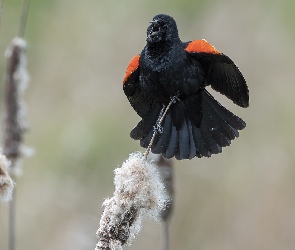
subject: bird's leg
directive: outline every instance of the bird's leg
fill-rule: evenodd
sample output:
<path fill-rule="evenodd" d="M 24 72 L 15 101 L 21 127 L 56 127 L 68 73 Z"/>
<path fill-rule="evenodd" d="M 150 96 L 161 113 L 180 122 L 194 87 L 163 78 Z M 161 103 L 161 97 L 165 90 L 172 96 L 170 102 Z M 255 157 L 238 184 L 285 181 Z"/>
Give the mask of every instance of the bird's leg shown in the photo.
<path fill-rule="evenodd" d="M 163 134 L 163 128 L 158 122 L 155 126 L 154 124 L 153 131 L 156 132 L 157 132 L 161 134 L 162 132 Z"/>
<path fill-rule="evenodd" d="M 156 123 L 153 127 L 153 135 L 151 139 L 147 149 L 145 153 L 143 154 L 146 158 L 147 157 L 149 153 L 155 138 L 157 133 L 163 133 L 163 127 L 161 125 L 163 118 L 165 115 L 166 113 L 165 106 L 163 103 L 163 106 L 161 110 L 158 118 Z M 165 112 L 163 111 L 165 110 Z M 164 115 L 163 113 L 164 112 Z"/>
<path fill-rule="evenodd" d="M 178 99 L 179 94 L 175 96 L 171 96 L 170 99 L 170 101 L 166 108 L 166 110 L 165 107 L 164 103 L 163 106 L 163 107 L 161 111 L 157 121 L 153 128 L 154 128 L 154 133 L 155 131 L 161 133 L 159 134 L 163 133 L 163 128 L 161 124 L 162 123 L 167 112 L 172 104 L 178 102 L 176 101 L 180 101 L 179 97 Z M 164 110 L 164 108 L 165 110 L 165 113 Z M 162 113 L 164 112 L 164 114 Z"/>
<path fill-rule="evenodd" d="M 162 132 L 163 134 L 163 128 L 160 121 L 161 121 L 161 119 L 163 115 L 163 113 L 165 109 L 165 105 L 163 103 L 163 106 L 161 110 L 158 118 L 156 123 L 153 127 L 153 130 L 156 134 L 157 132 L 161 134 Z"/>
<path fill-rule="evenodd" d="M 177 100 L 180 101 L 180 99 L 178 97 L 179 95 L 169 98 L 171 99 L 169 103 L 165 109 L 165 105 L 163 105 L 163 107 L 160 113 L 157 121 L 154 127 L 153 126 L 154 132 L 152 138 L 150 141 L 150 142 L 146 151 L 143 155 L 144 155 L 146 158 L 149 153 L 154 141 L 155 137 L 158 132 L 161 133 L 163 133 L 163 129 L 162 125 L 161 125 L 169 109 L 172 104 L 173 103 L 177 101 Z M 163 112 L 164 110 L 164 114 Z"/>

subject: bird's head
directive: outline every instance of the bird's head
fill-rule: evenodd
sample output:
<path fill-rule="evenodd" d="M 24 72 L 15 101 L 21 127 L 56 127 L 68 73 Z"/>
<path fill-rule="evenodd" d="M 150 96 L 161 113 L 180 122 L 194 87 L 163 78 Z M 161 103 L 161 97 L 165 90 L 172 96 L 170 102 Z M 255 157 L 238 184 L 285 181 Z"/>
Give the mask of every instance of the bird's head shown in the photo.
<path fill-rule="evenodd" d="M 163 14 L 159 14 L 154 17 L 150 23 L 150 25 L 147 30 L 147 38 L 146 40 L 148 44 L 153 45 L 164 42 L 171 42 L 175 39 L 179 39 L 177 26 L 175 21 L 171 16 Z"/>

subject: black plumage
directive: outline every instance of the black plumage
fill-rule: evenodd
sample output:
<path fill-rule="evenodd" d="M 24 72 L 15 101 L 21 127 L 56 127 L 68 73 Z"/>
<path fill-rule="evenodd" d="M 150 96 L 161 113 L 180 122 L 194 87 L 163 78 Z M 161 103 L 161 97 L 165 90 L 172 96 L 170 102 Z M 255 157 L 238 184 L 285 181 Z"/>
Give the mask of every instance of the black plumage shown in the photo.
<path fill-rule="evenodd" d="M 243 120 L 229 111 L 213 98 L 205 87 L 210 85 L 215 90 L 226 96 L 236 104 L 242 107 L 249 107 L 249 92 L 244 78 L 239 69 L 230 58 L 217 50 L 205 40 L 196 40 L 189 42 L 182 42 L 179 37 L 176 23 L 173 18 L 167 15 L 161 14 L 154 17 L 147 31 L 147 43 L 140 55 L 135 56 L 131 61 L 127 69 L 123 84 L 123 90 L 133 108 L 142 119 L 131 132 L 130 137 L 139 141 L 142 147 L 148 147 L 155 130 L 158 131 L 152 146 L 151 151 L 167 158 L 188 159 L 195 157 L 207 157 L 222 152 L 222 147 L 230 145 L 231 141 L 240 135 L 238 131 L 247 126 Z M 162 122 L 162 131 L 157 130 L 157 125 L 161 113 L 168 104 L 172 97 L 174 100 Z"/>

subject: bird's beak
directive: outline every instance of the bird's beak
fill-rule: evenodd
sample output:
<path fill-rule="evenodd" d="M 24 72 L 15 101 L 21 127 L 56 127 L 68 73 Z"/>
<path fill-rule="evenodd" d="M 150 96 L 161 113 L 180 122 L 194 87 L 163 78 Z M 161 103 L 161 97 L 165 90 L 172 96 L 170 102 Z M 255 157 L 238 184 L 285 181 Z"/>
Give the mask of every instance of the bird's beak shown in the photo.
<path fill-rule="evenodd" d="M 152 26 L 153 27 L 148 34 L 147 37 L 146 41 L 149 42 L 151 42 L 153 39 L 158 33 L 158 26 L 159 28 L 158 20 L 153 20 L 149 22 Z"/>
<path fill-rule="evenodd" d="M 158 22 L 158 20 L 153 20 L 149 22 L 152 24 L 157 24 Z"/>

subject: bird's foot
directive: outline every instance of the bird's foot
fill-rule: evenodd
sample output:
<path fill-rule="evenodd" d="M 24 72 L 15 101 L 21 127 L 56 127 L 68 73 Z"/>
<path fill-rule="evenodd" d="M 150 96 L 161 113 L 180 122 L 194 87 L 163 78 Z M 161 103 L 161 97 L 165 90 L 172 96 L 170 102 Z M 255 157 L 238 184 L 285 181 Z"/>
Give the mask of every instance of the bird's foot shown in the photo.
<path fill-rule="evenodd" d="M 161 134 L 163 133 L 163 128 L 158 122 L 157 124 L 153 126 L 153 131 Z"/>
<path fill-rule="evenodd" d="M 165 105 L 163 103 L 163 106 L 161 110 L 158 118 L 156 123 L 153 127 L 153 131 L 156 133 L 161 133 L 159 134 L 163 133 L 163 127 L 161 125 L 162 120 L 161 122 L 161 120 L 165 109 Z"/>
<path fill-rule="evenodd" d="M 179 101 L 181 100 L 177 97 L 180 95 L 178 95 L 170 97 L 170 101 L 173 103 L 177 103 L 175 102 Z"/>

